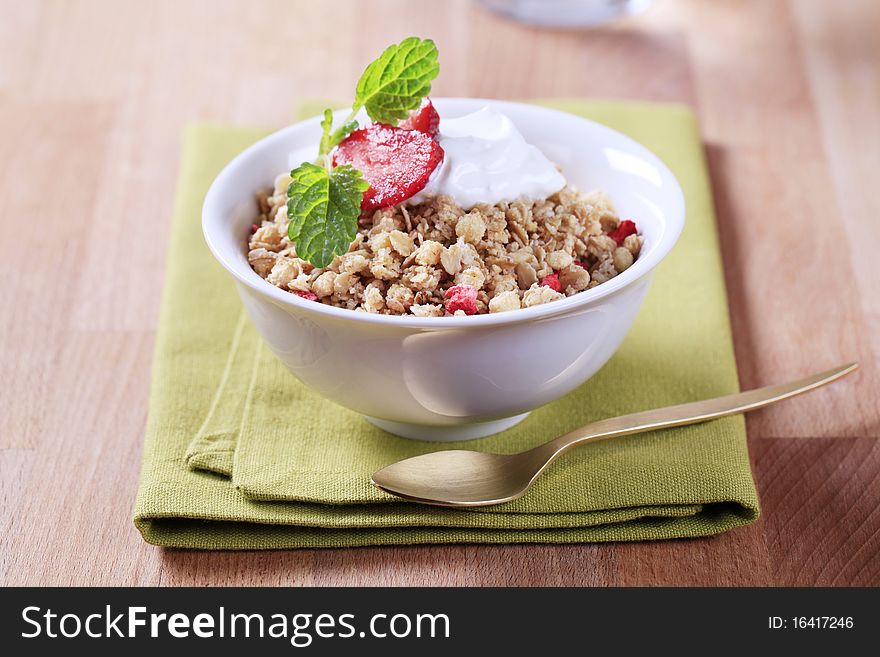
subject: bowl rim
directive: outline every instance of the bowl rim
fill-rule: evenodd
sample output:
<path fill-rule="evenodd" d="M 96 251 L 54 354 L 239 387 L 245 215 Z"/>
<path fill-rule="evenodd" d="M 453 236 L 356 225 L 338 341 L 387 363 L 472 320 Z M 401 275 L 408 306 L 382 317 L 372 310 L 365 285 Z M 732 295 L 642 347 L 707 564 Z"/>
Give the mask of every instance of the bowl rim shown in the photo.
<path fill-rule="evenodd" d="M 625 271 L 597 286 L 560 300 L 514 311 L 467 316 L 419 317 L 411 315 L 385 315 L 356 311 L 307 300 L 276 287 L 258 275 L 248 265 L 245 270 L 225 257 L 213 238 L 211 227 L 226 225 L 222 222 L 212 222 L 210 218 L 220 214 L 218 197 L 242 163 L 277 141 L 285 139 L 293 132 L 318 125 L 322 117 L 318 115 L 275 131 L 246 148 L 225 165 L 209 187 L 202 206 L 202 227 L 204 238 L 213 256 L 239 283 L 276 302 L 305 313 L 366 324 L 386 325 L 412 329 L 460 329 L 515 324 L 568 313 L 612 295 L 649 275 L 675 245 L 683 229 L 685 217 L 685 199 L 679 181 L 659 157 L 637 141 L 603 124 L 566 112 L 535 104 L 481 98 L 440 97 L 431 99 L 436 105 L 475 104 L 496 106 L 502 113 L 507 106 L 549 114 L 550 121 L 554 116 L 584 122 L 593 130 L 623 141 L 655 166 L 672 184 L 672 206 L 669 213 L 665 213 L 660 239 L 646 254 L 642 255 Z M 334 110 L 334 116 L 348 111 Z"/>

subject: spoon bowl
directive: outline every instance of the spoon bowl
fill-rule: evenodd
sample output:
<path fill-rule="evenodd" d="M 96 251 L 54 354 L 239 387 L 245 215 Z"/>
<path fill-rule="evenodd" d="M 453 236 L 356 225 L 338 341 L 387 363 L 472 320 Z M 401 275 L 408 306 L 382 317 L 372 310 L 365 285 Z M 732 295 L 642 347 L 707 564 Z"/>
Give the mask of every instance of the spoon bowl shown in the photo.
<path fill-rule="evenodd" d="M 376 472 L 372 478 L 373 483 L 386 491 L 413 501 L 449 506 L 481 506 L 506 502 L 522 496 L 530 485 L 541 465 L 541 458 L 527 458 L 531 452 L 508 455 L 461 450 L 446 450 L 405 459 L 390 465 Z M 442 493 L 437 487 L 442 481 Z"/>

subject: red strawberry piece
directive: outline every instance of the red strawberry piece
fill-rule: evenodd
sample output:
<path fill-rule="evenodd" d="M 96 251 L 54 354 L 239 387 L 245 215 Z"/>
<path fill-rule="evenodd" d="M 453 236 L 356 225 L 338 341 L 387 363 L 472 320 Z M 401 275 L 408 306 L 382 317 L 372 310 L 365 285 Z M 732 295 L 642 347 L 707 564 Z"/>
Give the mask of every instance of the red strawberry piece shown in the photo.
<path fill-rule="evenodd" d="M 432 172 L 443 160 L 444 152 L 438 143 L 425 133 L 377 123 L 354 131 L 338 145 L 333 157 L 333 166 L 349 164 L 360 171 L 370 187 L 364 194 L 361 210 L 366 211 L 395 205 L 411 197 L 424 188 Z"/>
<path fill-rule="evenodd" d="M 257 225 L 259 224 L 253 223 L 252 222 L 251 228 L 251 232 L 252 234 L 256 233 L 260 226 Z"/>
<path fill-rule="evenodd" d="M 547 286 L 557 292 L 561 292 L 561 286 L 558 275 L 557 273 L 551 273 L 546 276 L 540 281 L 539 286 Z"/>
<path fill-rule="evenodd" d="M 318 296 L 314 293 L 309 291 L 293 290 L 292 289 L 292 293 L 304 299 L 311 301 L 318 301 Z"/>
<path fill-rule="evenodd" d="M 473 286 L 467 285 L 456 285 L 447 289 L 444 294 L 444 298 L 447 300 L 445 306 L 447 311 L 453 314 L 458 310 L 462 310 L 468 315 L 474 315 L 477 311 L 476 303 L 477 291 Z"/>
<path fill-rule="evenodd" d="M 409 130 L 416 130 L 432 136 L 436 135 L 439 131 L 440 117 L 429 98 L 426 97 L 418 109 L 413 110 L 409 118 L 399 122 L 399 127 Z"/>
<path fill-rule="evenodd" d="M 588 265 L 584 262 L 579 260 L 575 260 L 574 263 L 575 265 L 584 269 L 588 269 Z"/>
<path fill-rule="evenodd" d="M 630 220 L 622 220 L 616 228 L 608 233 L 609 236 L 615 240 L 619 247 L 622 245 L 626 237 L 632 234 L 637 234 L 637 229 L 636 224 Z"/>

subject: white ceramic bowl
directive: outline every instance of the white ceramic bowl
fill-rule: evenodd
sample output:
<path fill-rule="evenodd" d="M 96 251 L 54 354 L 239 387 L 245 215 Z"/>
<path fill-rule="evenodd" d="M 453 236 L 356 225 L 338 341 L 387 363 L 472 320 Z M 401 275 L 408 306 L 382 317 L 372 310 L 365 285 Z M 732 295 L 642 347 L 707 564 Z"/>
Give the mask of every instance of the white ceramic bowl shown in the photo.
<path fill-rule="evenodd" d="M 363 414 L 377 426 L 401 436 L 427 440 L 463 440 L 490 435 L 514 425 L 533 409 L 556 399 L 585 382 L 611 357 L 626 335 L 640 307 L 655 268 L 674 245 L 682 229 L 685 212 L 683 194 L 674 176 L 656 156 L 634 141 L 602 125 L 561 112 L 526 104 L 479 99 L 434 99 L 441 117 L 462 116 L 489 104 L 510 117 L 525 137 L 561 166 L 569 183 L 584 191 L 600 188 L 610 195 L 622 217 L 635 219 L 645 240 L 641 255 L 627 271 L 595 288 L 549 304 L 509 312 L 466 317 L 421 318 L 360 313 L 305 300 L 269 284 L 252 270 L 245 255 L 249 230 L 257 211 L 253 193 L 272 184 L 278 173 L 289 169 L 291 151 L 316 149 L 320 131 L 318 117 L 282 129 L 245 150 L 225 167 L 211 186 L 203 205 L 203 230 L 210 249 L 235 280 L 248 315 L 275 354 L 303 382 L 332 401 Z"/>

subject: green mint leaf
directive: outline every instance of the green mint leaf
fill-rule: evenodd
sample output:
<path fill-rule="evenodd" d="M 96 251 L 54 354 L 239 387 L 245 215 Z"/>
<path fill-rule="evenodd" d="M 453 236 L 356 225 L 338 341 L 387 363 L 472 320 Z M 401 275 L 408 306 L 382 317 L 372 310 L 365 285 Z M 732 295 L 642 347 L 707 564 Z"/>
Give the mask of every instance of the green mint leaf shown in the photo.
<path fill-rule="evenodd" d="M 353 111 L 365 107 L 370 118 L 375 121 L 392 125 L 409 116 L 409 112 L 419 106 L 423 98 L 430 93 L 432 80 L 439 74 L 438 52 L 433 40 L 410 37 L 398 44 L 390 46 L 373 62 L 366 69 L 357 84 L 356 95 Z"/>
<path fill-rule="evenodd" d="M 319 148 L 319 159 L 327 154 L 355 129 L 359 126 L 357 120 L 348 120 L 335 131 L 332 130 L 333 117 L 331 109 L 325 109 L 323 119 L 321 122 L 323 132 Z"/>
<path fill-rule="evenodd" d="M 357 221 L 364 192 L 370 187 L 359 171 L 348 165 L 339 166 L 329 171 L 325 168 L 311 163 L 303 163 L 291 172 L 292 180 L 288 189 L 288 237 L 295 244 L 298 257 L 307 260 L 317 267 L 327 267 L 336 256 L 346 253 L 357 232 Z"/>

